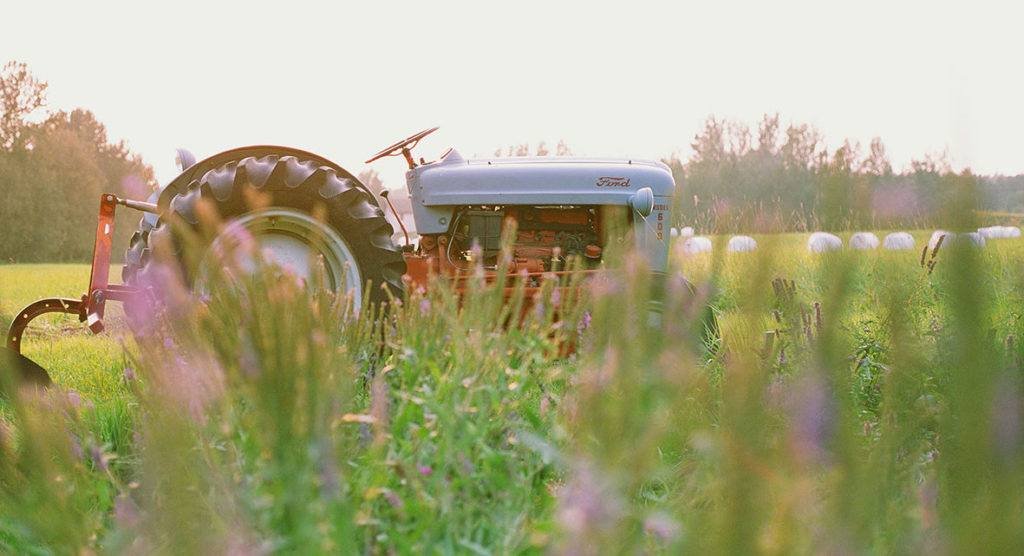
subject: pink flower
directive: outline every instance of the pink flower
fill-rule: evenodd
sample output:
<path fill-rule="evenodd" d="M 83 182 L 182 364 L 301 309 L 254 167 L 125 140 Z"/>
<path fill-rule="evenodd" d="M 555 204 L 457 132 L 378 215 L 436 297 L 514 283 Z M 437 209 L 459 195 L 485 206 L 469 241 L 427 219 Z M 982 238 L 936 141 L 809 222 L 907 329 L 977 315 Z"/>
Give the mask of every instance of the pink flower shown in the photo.
<path fill-rule="evenodd" d="M 107 458 L 99 446 L 94 445 L 90 447 L 89 452 L 90 459 L 97 470 L 104 471 L 108 470 L 107 463 Z"/>
<path fill-rule="evenodd" d="M 114 510 L 114 520 L 123 528 L 129 529 L 135 527 L 141 520 L 139 509 L 134 502 L 128 495 L 122 494 L 115 499 Z"/>
<path fill-rule="evenodd" d="M 663 541 L 669 541 L 673 540 L 679 535 L 680 529 L 679 523 L 667 514 L 660 512 L 655 512 L 647 517 L 644 522 L 644 531 L 648 534 L 653 536 Z"/>
<path fill-rule="evenodd" d="M 582 314 L 578 323 L 577 330 L 581 333 L 585 331 L 590 327 L 592 320 L 592 316 L 589 310 L 585 310 Z"/>
<path fill-rule="evenodd" d="M 793 395 L 789 401 L 789 409 L 793 444 L 798 456 L 805 461 L 823 463 L 827 460 L 836 424 L 834 402 L 831 392 L 823 379 L 814 376 L 804 378 L 794 385 Z"/>

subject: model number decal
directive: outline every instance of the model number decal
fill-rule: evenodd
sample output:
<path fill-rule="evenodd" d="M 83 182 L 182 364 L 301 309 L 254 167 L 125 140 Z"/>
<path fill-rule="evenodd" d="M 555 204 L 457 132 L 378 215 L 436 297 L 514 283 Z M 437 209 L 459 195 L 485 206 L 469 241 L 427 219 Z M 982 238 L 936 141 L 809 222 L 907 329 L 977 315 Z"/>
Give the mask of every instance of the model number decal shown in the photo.
<path fill-rule="evenodd" d="M 621 177 L 608 177 L 606 176 L 597 178 L 596 183 L 596 187 L 609 187 L 628 188 L 630 184 L 629 178 Z"/>

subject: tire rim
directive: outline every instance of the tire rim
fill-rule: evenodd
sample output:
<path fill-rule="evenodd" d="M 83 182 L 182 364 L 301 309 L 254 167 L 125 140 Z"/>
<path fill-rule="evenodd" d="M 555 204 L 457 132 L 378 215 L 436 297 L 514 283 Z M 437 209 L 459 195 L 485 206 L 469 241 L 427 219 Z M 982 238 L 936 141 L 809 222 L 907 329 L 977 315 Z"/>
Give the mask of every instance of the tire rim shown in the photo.
<path fill-rule="evenodd" d="M 265 263 L 271 263 L 306 283 L 318 272 L 322 261 L 324 273 L 324 286 L 336 292 L 343 292 L 352 296 L 353 308 L 359 310 L 363 295 L 363 284 L 356 260 L 349 246 L 335 230 L 305 213 L 291 208 L 274 207 L 246 213 L 232 220 L 216 237 L 201 261 L 194 288 L 201 294 L 210 293 L 207 286 L 210 264 L 230 253 L 236 253 L 237 268 L 249 273 L 255 272 L 259 266 L 252 254 Z M 247 241 L 255 244 L 246 248 Z"/>

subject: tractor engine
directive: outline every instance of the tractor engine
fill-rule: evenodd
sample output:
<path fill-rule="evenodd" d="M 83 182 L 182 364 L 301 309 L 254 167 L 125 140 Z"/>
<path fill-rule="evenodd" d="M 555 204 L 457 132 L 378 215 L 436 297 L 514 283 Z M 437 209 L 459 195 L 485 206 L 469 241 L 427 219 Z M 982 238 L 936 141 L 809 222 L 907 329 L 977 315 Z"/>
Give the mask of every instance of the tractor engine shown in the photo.
<path fill-rule="evenodd" d="M 599 206 L 471 206 L 457 208 L 452 221 L 451 234 L 423 235 L 420 244 L 420 255 L 427 255 L 436 260 L 436 269 L 448 275 L 471 268 L 478 256 L 485 269 L 494 270 L 498 267 L 504 232 L 510 221 L 515 223 L 515 238 L 508 240 L 512 258 L 509 265 L 509 272 L 539 273 L 566 269 L 569 258 L 576 258 L 583 268 L 595 268 L 600 261 L 603 252 Z"/>

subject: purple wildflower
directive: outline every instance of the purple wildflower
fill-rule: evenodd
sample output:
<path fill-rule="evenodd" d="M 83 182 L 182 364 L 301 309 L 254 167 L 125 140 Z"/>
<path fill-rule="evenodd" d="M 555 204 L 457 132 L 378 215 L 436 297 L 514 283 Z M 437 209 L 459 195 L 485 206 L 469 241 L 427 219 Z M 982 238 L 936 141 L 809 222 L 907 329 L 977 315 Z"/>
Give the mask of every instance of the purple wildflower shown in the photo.
<path fill-rule="evenodd" d="M 384 492 L 384 497 L 393 508 L 401 509 L 404 505 L 402 499 L 393 491 L 389 489 Z"/>
<path fill-rule="evenodd" d="M 542 299 L 538 295 L 535 299 L 534 304 L 533 311 L 534 309 L 534 315 L 538 320 L 543 319 L 546 313 L 546 306 Z"/>
<path fill-rule="evenodd" d="M 114 518 L 120 527 L 127 529 L 134 528 L 141 520 L 139 509 L 132 499 L 127 494 L 122 494 L 115 499 L 114 510 Z"/>
<path fill-rule="evenodd" d="M 431 303 L 429 299 L 424 298 L 420 301 L 419 306 L 420 314 L 424 316 L 430 312 L 431 308 Z"/>
<path fill-rule="evenodd" d="M 680 527 L 679 523 L 666 513 L 660 512 L 655 512 L 648 516 L 644 522 L 644 531 L 662 541 L 667 542 L 674 540 L 680 534 Z"/>
<path fill-rule="evenodd" d="M 585 331 L 590 327 L 592 320 L 592 316 L 589 310 L 585 310 L 582 314 L 579 321 L 577 326 L 577 330 L 581 333 Z"/>
<path fill-rule="evenodd" d="M 319 477 L 321 485 L 321 490 L 326 498 L 331 499 L 336 498 L 341 488 L 340 481 L 340 477 L 336 461 L 332 453 L 330 442 L 325 442 L 319 458 Z"/>
<path fill-rule="evenodd" d="M 85 454 L 78 437 L 73 434 L 69 434 L 69 440 L 70 448 L 73 455 L 77 460 L 81 461 L 85 459 Z"/>
<path fill-rule="evenodd" d="M 833 401 L 824 381 L 816 377 L 807 377 L 799 383 L 790 402 L 790 410 L 794 447 L 798 455 L 808 461 L 823 462 L 826 458 L 835 423 Z"/>
<path fill-rule="evenodd" d="M 420 475 L 427 477 L 432 475 L 433 471 L 431 467 L 426 465 L 419 465 L 417 469 Z"/>
<path fill-rule="evenodd" d="M 260 375 L 261 368 L 260 361 L 252 341 L 248 334 L 243 333 L 240 338 L 239 363 L 239 367 L 243 375 L 250 378 L 254 378 Z"/>
<path fill-rule="evenodd" d="M 622 514 L 623 504 L 612 488 L 587 464 L 580 464 L 575 467 L 568 481 L 558 492 L 558 504 L 557 519 L 567 538 L 583 539 L 598 532 L 611 530 Z"/>
<path fill-rule="evenodd" d="M 1011 382 L 1003 379 L 996 389 L 992 403 L 991 414 L 992 432 L 996 453 L 1004 459 L 1009 460 L 1014 457 L 1020 446 L 1022 427 L 1022 404 L 1020 398 L 1016 395 L 1017 389 Z"/>
<path fill-rule="evenodd" d="M 95 445 L 92 445 L 89 450 L 89 455 L 92 462 L 96 469 L 105 472 L 108 468 L 106 455 L 102 452 L 101 448 Z"/>

